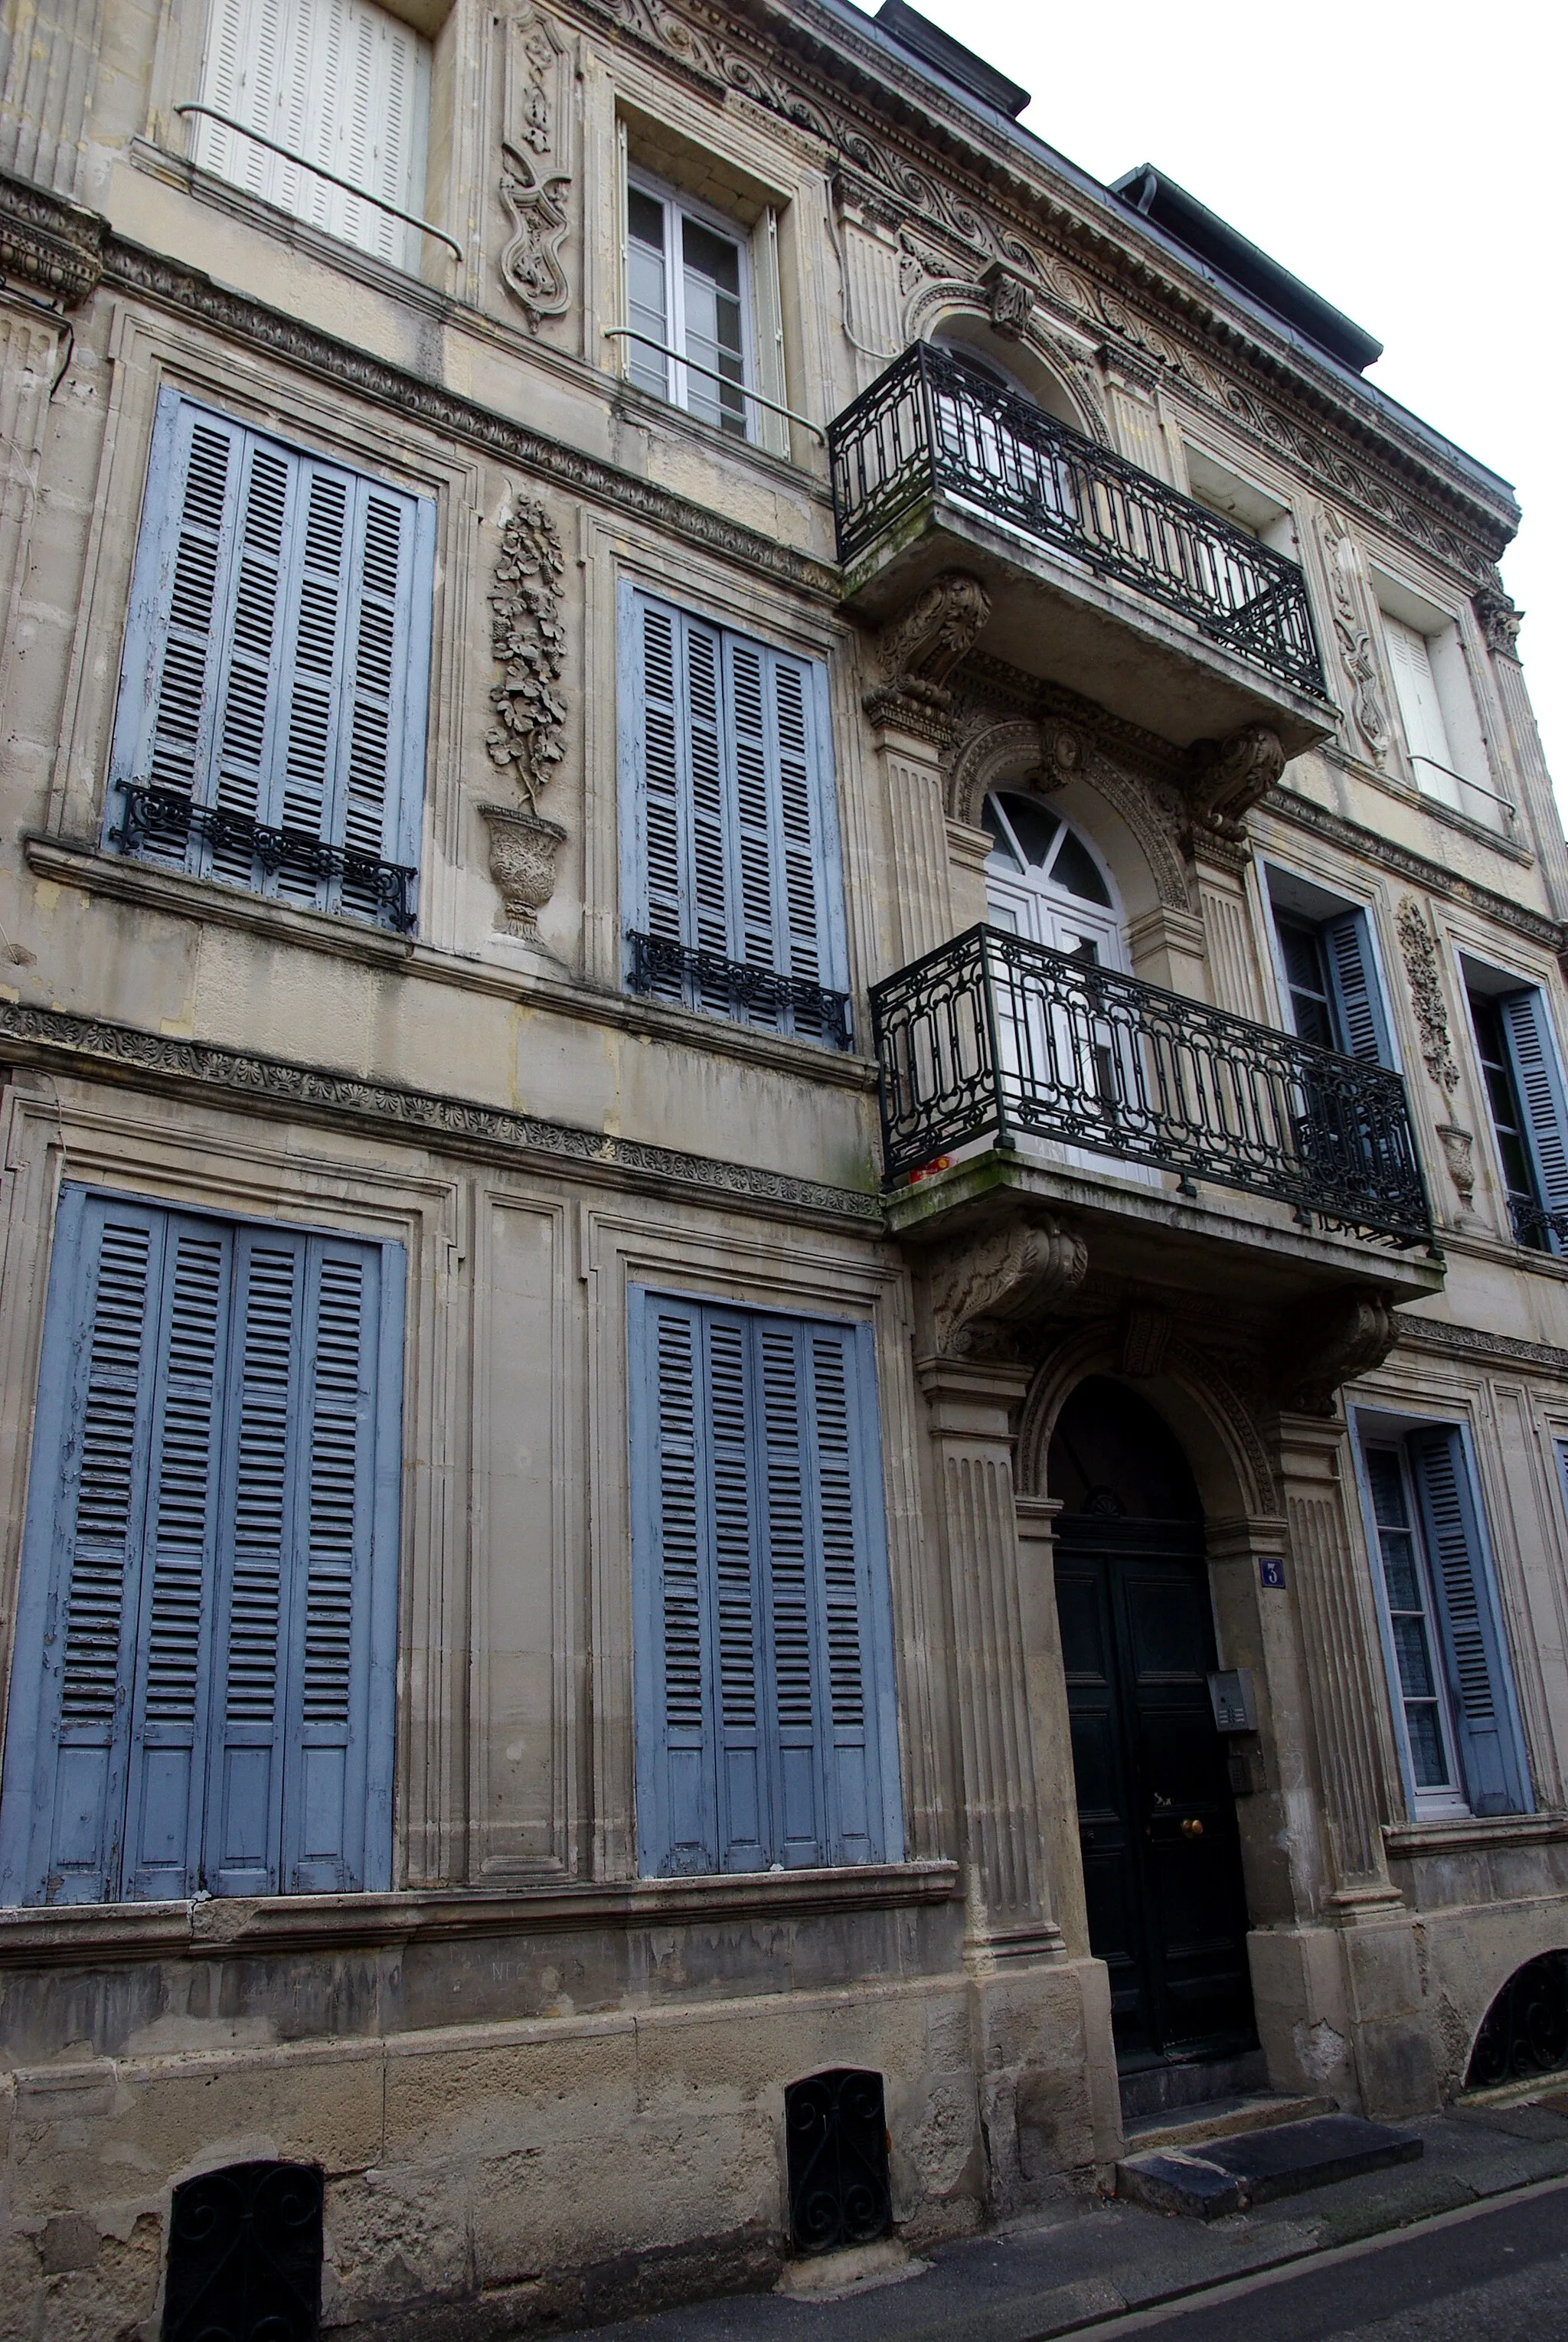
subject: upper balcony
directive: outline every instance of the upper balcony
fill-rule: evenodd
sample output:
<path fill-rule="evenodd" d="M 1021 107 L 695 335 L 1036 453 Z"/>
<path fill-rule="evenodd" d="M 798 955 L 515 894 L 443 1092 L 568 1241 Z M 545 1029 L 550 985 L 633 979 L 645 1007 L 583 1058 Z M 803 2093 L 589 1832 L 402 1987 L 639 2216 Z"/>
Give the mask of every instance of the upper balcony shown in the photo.
<path fill-rule="evenodd" d="M 1438 1288 L 1443 1275 L 1403 1079 L 1377 1064 L 1338 1055 L 1224 1010 L 983 925 L 901 970 L 872 991 L 890 1221 L 905 1238 L 943 1238 L 977 1219 L 994 1221 L 1021 1200 L 1069 1206 L 1104 1266 L 1126 1276 L 1263 1302 L 1330 1281 L 1373 1286 L 1406 1301 Z"/>
<path fill-rule="evenodd" d="M 879 622 L 893 616 L 938 572 L 957 565 L 980 576 L 992 598 L 980 646 L 1027 673 L 1064 685 L 1182 746 L 1264 722 L 1293 756 L 1333 728 L 1301 566 L 934 344 L 919 341 L 832 424 L 829 437 L 839 555 L 849 606 Z"/>

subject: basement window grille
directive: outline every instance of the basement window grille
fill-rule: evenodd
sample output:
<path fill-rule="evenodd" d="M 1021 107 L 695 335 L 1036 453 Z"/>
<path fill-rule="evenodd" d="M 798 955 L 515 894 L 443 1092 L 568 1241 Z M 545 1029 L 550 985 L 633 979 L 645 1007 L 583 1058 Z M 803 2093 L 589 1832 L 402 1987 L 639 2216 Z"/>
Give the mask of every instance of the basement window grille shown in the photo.
<path fill-rule="evenodd" d="M 315 2167 L 258 2160 L 228 2167 L 185 2182 L 174 2188 L 162 2342 L 318 2342 L 324 2243 L 322 2174 Z"/>
<path fill-rule="evenodd" d="M 1568 2070 L 1568 1950 L 1555 1950 L 1533 1959 L 1516 1971 L 1494 1999 L 1478 2034 L 1466 2077 L 1468 2088 L 1491 2088 L 1519 2080 Z"/>
<path fill-rule="evenodd" d="M 797 2081 L 784 2090 L 792 2240 L 798 2250 L 813 2255 L 870 2242 L 887 2234 L 892 2223 L 889 2158 L 883 2077 L 876 2072 L 838 2068 Z"/>

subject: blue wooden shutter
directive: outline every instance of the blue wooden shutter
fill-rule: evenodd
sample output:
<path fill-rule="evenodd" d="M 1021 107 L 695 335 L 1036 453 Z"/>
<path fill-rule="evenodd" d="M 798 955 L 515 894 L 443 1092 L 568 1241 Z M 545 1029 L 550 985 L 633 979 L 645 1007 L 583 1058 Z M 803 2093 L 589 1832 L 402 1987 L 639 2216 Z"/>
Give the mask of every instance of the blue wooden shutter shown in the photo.
<path fill-rule="evenodd" d="M 1322 930 L 1324 956 L 1334 998 L 1343 1047 L 1347 1055 L 1390 1066 L 1393 1062 L 1364 914 L 1357 910 L 1326 922 Z"/>
<path fill-rule="evenodd" d="M 627 588 L 623 606 L 625 815 L 631 839 L 623 864 L 628 926 L 743 966 L 759 967 L 843 991 L 846 984 L 836 831 L 826 754 L 824 698 L 813 666 Z M 735 1013 L 736 995 L 722 976 L 709 973 L 681 982 L 665 976 L 655 989 L 716 1013 Z M 822 1021 L 807 1010 L 754 1002 L 744 1011 L 751 1020 L 818 1038 Z"/>
<path fill-rule="evenodd" d="M 874 1388 L 864 1330 L 634 1293 L 632 1319 L 634 1531 L 637 1631 L 637 1767 L 642 1868 L 653 1874 L 878 1860 L 898 1837 L 884 1556 L 880 1535 Z"/>
<path fill-rule="evenodd" d="M 205 806 L 380 860 L 417 863 L 427 690 L 434 515 L 429 502 L 297 451 L 165 391 L 160 406 L 125 648 L 113 763 L 114 780 L 152 782 Z M 185 847 L 169 832 L 155 832 L 141 850 L 306 906 L 374 913 L 376 896 L 363 876 L 325 877 L 304 853 L 271 868 L 239 834 Z"/>
<path fill-rule="evenodd" d="M 1476 1814 L 1528 1811 L 1531 1804 L 1513 1706 L 1509 1670 L 1462 1436 L 1456 1427 L 1436 1427 L 1411 1435 L 1409 1446 L 1438 1605 L 1467 1797 Z"/>
<path fill-rule="evenodd" d="M 1500 1014 L 1523 1115 L 1525 1132 L 1543 1204 L 1551 1210 L 1568 1211 L 1568 1114 L 1559 1065 L 1545 1004 L 1540 993 L 1533 989 L 1517 993 L 1499 1002 Z M 1550 1239 L 1553 1251 L 1568 1250 L 1568 1242 L 1554 1233 Z"/>
<path fill-rule="evenodd" d="M 375 1492 L 386 1461 L 377 1451 L 396 1430 L 385 1400 L 379 1261 L 372 1248 L 279 1230 L 244 1229 L 238 1241 L 228 1421 L 229 1462 L 215 1642 L 212 1793 L 208 1801 L 208 1885 L 223 1894 L 348 1890 L 365 1884 L 367 1797 L 385 1811 L 386 1783 L 368 1784 L 373 1745 L 383 1767 L 389 1750 L 388 1666 L 374 1659 L 380 1615 L 375 1577 L 395 1570 Z"/>
<path fill-rule="evenodd" d="M 217 1892 L 304 1891 L 388 1884 L 396 1585 L 402 1255 L 397 1248 L 241 1226 L 68 1187 L 62 1198 L 49 1298 L 0 1815 L 0 1889 L 8 1899 L 68 1903 Z"/>

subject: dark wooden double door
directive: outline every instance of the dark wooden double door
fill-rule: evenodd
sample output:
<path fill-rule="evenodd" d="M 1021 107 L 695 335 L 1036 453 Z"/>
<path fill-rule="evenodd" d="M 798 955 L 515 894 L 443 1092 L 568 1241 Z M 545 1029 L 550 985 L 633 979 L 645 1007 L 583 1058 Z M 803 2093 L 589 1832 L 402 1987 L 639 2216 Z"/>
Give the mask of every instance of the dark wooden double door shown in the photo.
<path fill-rule="evenodd" d="M 1055 1586 L 1069 1706 L 1091 1950 L 1109 1967 L 1116 2052 L 1123 2064 L 1170 2057 L 1223 2056 L 1255 2042 L 1245 1942 L 1247 1920 L 1235 1813 L 1223 1740 L 1215 1729 L 1207 1678 L 1216 1661 L 1201 1529 L 1185 1523 L 1064 1516 L 1057 1523 Z"/>

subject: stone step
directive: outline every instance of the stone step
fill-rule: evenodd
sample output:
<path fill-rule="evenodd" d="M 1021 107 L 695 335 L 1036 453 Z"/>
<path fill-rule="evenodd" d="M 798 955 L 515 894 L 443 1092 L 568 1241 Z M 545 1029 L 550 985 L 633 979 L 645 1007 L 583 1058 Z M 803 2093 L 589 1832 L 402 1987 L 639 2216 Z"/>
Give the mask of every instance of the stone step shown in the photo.
<path fill-rule="evenodd" d="M 1419 2137 L 1352 2116 L 1333 2114 L 1251 2131 L 1199 2147 L 1154 2148 L 1130 2155 L 1116 2166 L 1117 2197 L 1163 2211 L 1211 2219 L 1264 2202 L 1422 2157 L 1424 2144 Z"/>
<path fill-rule="evenodd" d="M 1174 2118 L 1181 2110 L 1203 2106 L 1216 2099 L 1259 2094 L 1268 2089 L 1266 2062 L 1260 2049 L 1217 2057 L 1155 2057 L 1122 2067 L 1118 2077 L 1124 2126 L 1158 2116 Z"/>
<path fill-rule="evenodd" d="M 1150 2116 L 1124 2124 L 1128 2156 L 1160 2147 L 1201 2147 L 1205 2142 L 1309 2119 L 1335 2111 L 1333 2100 L 1313 2096 L 1253 2091 Z"/>

